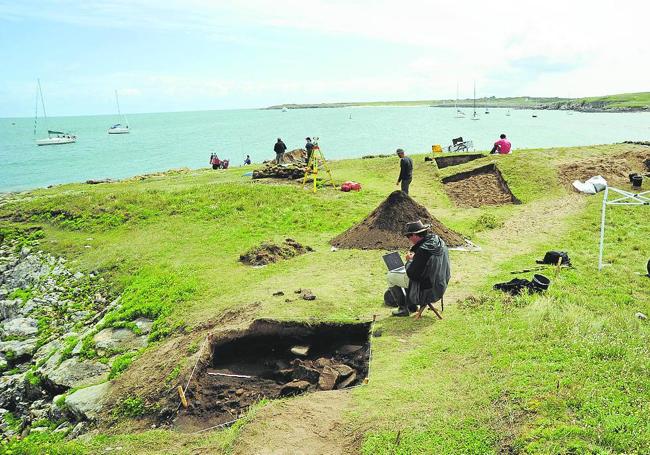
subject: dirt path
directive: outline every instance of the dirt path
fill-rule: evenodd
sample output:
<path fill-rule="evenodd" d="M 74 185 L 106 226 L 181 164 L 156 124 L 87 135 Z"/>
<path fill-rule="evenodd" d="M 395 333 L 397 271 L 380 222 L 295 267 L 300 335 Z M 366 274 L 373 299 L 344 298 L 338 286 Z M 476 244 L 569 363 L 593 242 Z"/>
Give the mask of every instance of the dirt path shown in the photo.
<path fill-rule="evenodd" d="M 237 455 L 260 455 L 355 454 L 359 452 L 361 440 L 359 429 L 349 428 L 344 416 L 346 410 L 353 405 L 349 392 L 343 391 L 310 393 L 287 401 L 273 403 L 259 411 L 253 422 L 245 426 L 235 445 L 233 453 Z M 529 251 L 541 243 L 558 248 L 562 245 L 552 245 L 551 241 L 565 232 L 568 227 L 565 222 L 567 217 L 585 207 L 586 197 L 572 194 L 557 200 L 535 202 L 523 206 L 518 215 L 507 221 L 503 227 L 483 234 L 477 241 L 482 247 L 482 252 L 457 254 L 453 258 L 453 279 L 448 296 L 449 303 L 465 298 L 484 282 L 486 275 L 491 273 L 495 265 L 515 255 Z"/>
<path fill-rule="evenodd" d="M 253 422 L 244 427 L 232 452 L 236 455 L 277 455 L 346 454 L 359 453 L 353 430 L 345 428 L 342 416 L 351 403 L 349 391 L 330 391 L 306 395 L 286 401 L 279 401 L 267 406 L 258 412 Z"/>

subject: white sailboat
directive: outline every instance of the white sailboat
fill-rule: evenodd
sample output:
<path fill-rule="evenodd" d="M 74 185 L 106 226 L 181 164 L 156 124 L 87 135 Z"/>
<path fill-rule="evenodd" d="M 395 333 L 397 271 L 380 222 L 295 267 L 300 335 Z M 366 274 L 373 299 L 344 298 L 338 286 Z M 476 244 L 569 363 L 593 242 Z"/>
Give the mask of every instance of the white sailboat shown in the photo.
<path fill-rule="evenodd" d="M 108 134 L 126 134 L 130 132 L 128 122 L 125 116 L 121 114 L 118 95 L 117 90 L 115 90 L 115 94 L 116 102 L 118 113 L 119 118 L 123 120 L 124 124 L 119 123 L 114 125 L 108 129 Z"/>
<path fill-rule="evenodd" d="M 487 104 L 487 97 L 485 100 L 485 114 L 489 114 L 489 112 Z"/>
<path fill-rule="evenodd" d="M 42 104 L 44 123 L 48 133 L 48 137 L 46 138 L 36 140 L 36 144 L 39 146 L 50 145 L 57 145 L 76 142 L 76 136 L 71 134 L 59 131 L 49 130 L 47 122 L 47 118 L 43 96 L 40 81 L 40 79 L 37 79 L 38 91 L 36 102 L 34 130 L 34 136 L 36 134 L 38 119 L 38 101 L 40 96 L 41 106 Z"/>
<path fill-rule="evenodd" d="M 508 109 L 506 113 L 506 116 L 510 116 L 511 114 L 510 113 L 510 109 Z"/>
<path fill-rule="evenodd" d="M 476 86 L 474 81 L 474 89 L 473 108 L 473 113 L 472 120 L 479 120 L 478 113 L 477 115 L 476 108 Z"/>
<path fill-rule="evenodd" d="M 457 93 L 456 100 L 454 105 L 456 114 L 455 117 L 456 118 L 465 118 L 465 113 L 459 109 L 458 108 L 459 89 L 458 82 L 457 85 Z"/>

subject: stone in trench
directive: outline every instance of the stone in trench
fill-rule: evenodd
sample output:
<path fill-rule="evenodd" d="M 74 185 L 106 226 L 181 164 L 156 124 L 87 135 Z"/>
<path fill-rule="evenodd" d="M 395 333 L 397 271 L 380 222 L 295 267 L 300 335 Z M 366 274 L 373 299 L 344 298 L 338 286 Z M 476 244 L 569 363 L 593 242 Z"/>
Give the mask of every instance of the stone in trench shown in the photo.
<path fill-rule="evenodd" d="M 357 378 L 357 374 L 354 370 L 351 375 L 340 383 L 338 384 L 336 388 L 339 389 L 345 388 L 352 384 Z"/>
<path fill-rule="evenodd" d="M 323 357 L 321 357 L 314 362 L 315 366 L 319 368 L 323 368 L 326 366 L 332 367 L 332 362 L 330 359 Z"/>
<path fill-rule="evenodd" d="M 4 337 L 12 336 L 21 337 L 28 337 L 38 333 L 38 321 L 32 318 L 14 318 L 6 321 L 2 324 L 1 331 Z"/>
<path fill-rule="evenodd" d="M 333 390 L 339 377 L 339 372 L 329 366 L 325 366 L 322 371 L 319 378 L 318 383 L 319 389 L 324 390 Z"/>
<path fill-rule="evenodd" d="M 80 387 L 105 381 L 107 379 L 110 369 L 107 365 L 89 360 L 85 360 L 81 361 L 76 358 L 72 358 L 64 361 L 52 372 L 46 378 L 56 386 L 68 388 Z"/>
<path fill-rule="evenodd" d="M 344 354 L 350 354 L 358 351 L 363 347 L 360 345 L 356 345 L 348 344 L 341 346 L 338 350 L 338 352 Z"/>
<path fill-rule="evenodd" d="M 294 380 L 286 384 L 281 388 L 280 392 L 280 396 L 289 396 L 298 394 L 305 391 L 311 385 L 309 382 L 305 381 Z"/>
<path fill-rule="evenodd" d="M 139 349 L 147 345 L 146 337 L 137 335 L 129 329 L 125 328 L 105 328 L 93 337 L 97 351 L 118 350 L 124 350 Z"/>
<path fill-rule="evenodd" d="M 349 366 L 344 364 L 337 364 L 332 366 L 339 374 L 341 378 L 346 378 L 352 374 L 355 370 Z"/>
<path fill-rule="evenodd" d="M 308 354 L 309 350 L 309 346 L 295 346 L 291 348 L 291 352 L 295 355 L 297 356 L 306 357 Z"/>
<path fill-rule="evenodd" d="M 309 382 L 315 385 L 318 381 L 320 374 L 318 370 L 311 368 L 301 363 L 296 365 L 293 371 L 292 376 L 294 380 L 300 380 Z"/>
<path fill-rule="evenodd" d="M 80 389 L 69 395 L 65 399 L 65 403 L 69 410 L 80 420 L 96 420 L 99 412 L 104 404 L 104 400 L 110 388 L 110 382 L 104 382 L 104 383 Z"/>

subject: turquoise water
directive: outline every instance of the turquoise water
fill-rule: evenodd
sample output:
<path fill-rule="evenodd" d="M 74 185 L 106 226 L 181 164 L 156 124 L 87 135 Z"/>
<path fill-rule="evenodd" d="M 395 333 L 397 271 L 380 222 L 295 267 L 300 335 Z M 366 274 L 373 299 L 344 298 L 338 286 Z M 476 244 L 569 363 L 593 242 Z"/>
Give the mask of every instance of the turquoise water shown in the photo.
<path fill-rule="evenodd" d="M 650 135 L 650 113 L 571 113 L 556 111 L 511 110 L 508 117 L 505 109 L 490 109 L 490 115 L 481 114 L 480 121 L 454 118 L 454 109 L 419 107 L 369 107 L 359 108 L 281 110 L 239 110 L 129 115 L 131 133 L 124 135 L 107 135 L 107 128 L 118 121 L 116 116 L 94 116 L 49 118 L 48 127 L 77 134 L 78 140 L 73 144 L 37 147 L 34 142 L 34 120 L 28 118 L 0 119 L 0 191 L 16 191 L 56 184 L 106 178 L 119 178 L 180 167 L 198 168 L 207 166 L 210 154 L 215 151 L 222 158 L 228 158 L 234 166 L 241 164 L 248 153 L 254 162 L 274 158 L 273 146 L 278 136 L 283 139 L 289 150 L 304 146 L 305 136 L 319 136 L 321 149 L 328 159 L 359 157 L 363 155 L 393 153 L 398 146 L 412 153 L 430 151 L 432 144 L 449 145 L 452 138 L 460 136 L 473 140 L 477 150 L 488 150 L 501 132 L 506 133 L 513 144 L 513 149 L 612 143 L 628 140 L 648 140 Z M 41 125 L 36 138 L 46 137 Z"/>

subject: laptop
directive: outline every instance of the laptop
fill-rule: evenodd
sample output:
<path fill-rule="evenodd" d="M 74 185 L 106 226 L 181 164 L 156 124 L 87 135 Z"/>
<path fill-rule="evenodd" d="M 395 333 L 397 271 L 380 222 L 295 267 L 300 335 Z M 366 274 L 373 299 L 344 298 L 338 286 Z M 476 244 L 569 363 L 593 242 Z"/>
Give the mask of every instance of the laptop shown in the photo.
<path fill-rule="evenodd" d="M 405 272 L 405 267 L 403 261 L 398 252 L 393 252 L 382 256 L 382 260 L 383 259 L 389 271 L 394 272 Z"/>

